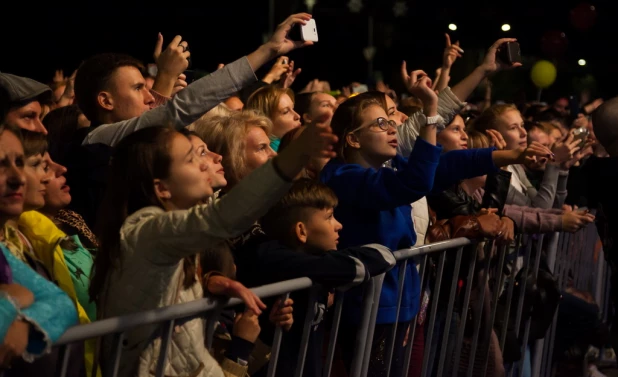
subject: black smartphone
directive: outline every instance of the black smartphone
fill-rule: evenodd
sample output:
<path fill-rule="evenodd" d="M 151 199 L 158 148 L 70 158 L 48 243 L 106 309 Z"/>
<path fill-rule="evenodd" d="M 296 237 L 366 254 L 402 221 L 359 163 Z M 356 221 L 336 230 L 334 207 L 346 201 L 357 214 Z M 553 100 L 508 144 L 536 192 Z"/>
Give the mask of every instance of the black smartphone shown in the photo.
<path fill-rule="evenodd" d="M 581 113 L 581 108 L 577 99 L 573 94 L 569 98 L 569 109 L 571 118 L 576 119 L 579 113 Z"/>
<path fill-rule="evenodd" d="M 507 64 L 520 63 L 522 62 L 520 47 L 519 43 L 515 42 L 508 42 L 503 44 L 498 48 L 497 55 L 498 59 Z"/>

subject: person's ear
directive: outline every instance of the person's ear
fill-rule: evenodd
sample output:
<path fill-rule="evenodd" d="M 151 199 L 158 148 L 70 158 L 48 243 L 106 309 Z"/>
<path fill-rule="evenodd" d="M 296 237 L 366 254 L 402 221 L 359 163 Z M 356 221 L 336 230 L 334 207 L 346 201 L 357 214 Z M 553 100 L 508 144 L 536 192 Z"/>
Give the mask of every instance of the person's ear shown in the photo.
<path fill-rule="evenodd" d="M 352 133 L 348 133 L 346 136 L 346 142 L 347 146 L 352 147 L 350 148 L 360 149 L 360 142 L 356 134 Z"/>
<path fill-rule="evenodd" d="M 172 197 L 171 193 L 168 188 L 164 181 L 160 179 L 155 179 L 153 183 L 154 184 L 154 188 L 155 194 L 157 197 L 162 203 L 166 201 L 166 200 L 170 200 Z"/>
<path fill-rule="evenodd" d="M 98 93 L 97 98 L 97 102 L 100 107 L 108 111 L 112 111 L 114 108 L 114 102 L 113 97 L 110 92 L 104 91 L 102 91 Z"/>
<path fill-rule="evenodd" d="M 302 244 L 306 244 L 308 239 L 308 234 L 307 229 L 304 223 L 302 222 L 297 222 L 294 228 L 295 235 L 298 241 Z"/>
<path fill-rule="evenodd" d="M 302 113 L 303 122 L 306 126 L 306 124 L 310 124 L 312 121 L 311 116 L 310 118 L 309 113 L 304 113 L 303 115 Z"/>

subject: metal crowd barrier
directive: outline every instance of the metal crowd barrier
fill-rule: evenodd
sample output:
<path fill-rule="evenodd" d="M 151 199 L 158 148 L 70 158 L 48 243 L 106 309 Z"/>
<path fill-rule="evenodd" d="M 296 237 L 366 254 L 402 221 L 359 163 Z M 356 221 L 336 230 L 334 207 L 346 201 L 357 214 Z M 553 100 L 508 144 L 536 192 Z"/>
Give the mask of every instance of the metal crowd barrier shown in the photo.
<path fill-rule="evenodd" d="M 562 290 L 568 282 L 576 287 L 593 292 L 603 312 L 607 313 L 608 271 L 603 257 L 594 262 L 589 247 L 599 239 L 593 223 L 584 230 L 573 235 L 556 233 L 547 235 L 518 236 L 514 245 L 496 246 L 489 241 L 478 244 L 462 238 L 396 251 L 394 254 L 400 266 L 398 280 L 399 287 L 398 312 L 401 306 L 406 266 L 409 260 L 414 259 L 420 264 L 421 298 L 426 286 L 432 286 L 430 300 L 425 321 L 425 342 L 420 375 L 424 377 L 490 375 L 488 369 L 492 335 L 498 315 L 498 297 L 505 296 L 502 321 L 504 325 L 501 332 L 496 332 L 499 348 L 496 352 L 504 349 L 510 315 L 514 313 L 521 354 L 525 356 L 531 320 L 522 321 L 526 278 L 518 285 L 519 296 L 514 298 L 515 276 L 519 270 L 526 277 L 531 270 L 536 277 L 543 256 Z M 105 362 L 105 376 L 115 377 L 118 371 L 124 333 L 138 326 L 161 324 L 162 344 L 155 376 L 163 377 L 167 348 L 176 321 L 202 317 L 207 318 L 206 337 L 208 347 L 212 344 L 217 317 L 223 308 L 241 304 L 239 299 L 216 301 L 207 298 L 191 302 L 98 321 L 70 328 L 55 345 L 61 348 L 62 362 L 59 367 L 59 376 L 65 377 L 72 343 L 113 334 L 115 347 L 112 359 Z M 364 283 L 361 321 L 357 331 L 354 355 L 345 377 L 367 377 L 368 373 L 378 307 L 384 274 Z M 407 376 L 411 364 L 417 317 L 410 323 L 395 323 L 390 330 L 385 353 L 386 376 L 399 377 Z M 303 375 L 312 322 L 316 287 L 309 278 L 299 278 L 251 289 L 260 298 L 279 296 L 286 299 L 290 292 L 311 289 L 295 376 Z M 550 376 L 553 365 L 552 358 L 558 310 L 544 339 L 532 343 L 532 376 Z M 337 290 L 333 307 L 333 320 L 328 340 L 328 349 L 323 367 L 323 377 L 331 376 L 345 292 Z M 283 331 L 276 328 L 268 368 L 268 377 L 275 376 Z M 523 376 L 524 356 L 520 360 L 506 367 L 506 376 Z M 410 326 L 407 345 L 395 344 L 397 326 Z M 403 347 L 402 376 L 396 376 L 390 372 L 395 353 L 401 353 Z M 461 371 L 458 364 L 464 359 L 463 344 L 469 344 L 467 369 Z M 470 310 L 474 313 L 471 326 L 472 333 L 465 328 Z M 489 306 L 489 318 L 483 318 L 483 309 Z M 479 261 L 476 253 L 483 249 L 484 259 Z M 452 270 L 452 276 L 444 276 L 445 269 Z M 477 302 L 474 307 L 470 308 L 474 296 Z M 511 314 L 511 305 L 516 305 L 517 309 Z"/>

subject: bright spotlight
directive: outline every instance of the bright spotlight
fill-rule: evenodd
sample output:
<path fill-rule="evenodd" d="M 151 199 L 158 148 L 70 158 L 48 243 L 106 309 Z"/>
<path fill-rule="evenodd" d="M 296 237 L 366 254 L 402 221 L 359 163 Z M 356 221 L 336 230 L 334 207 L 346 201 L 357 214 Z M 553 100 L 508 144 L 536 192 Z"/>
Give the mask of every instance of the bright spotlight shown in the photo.
<path fill-rule="evenodd" d="M 579 59 L 578 62 L 578 63 L 580 66 L 584 66 L 588 63 L 585 62 L 587 61 L 583 59 Z"/>
<path fill-rule="evenodd" d="M 454 31 L 458 30 L 457 29 L 457 25 L 456 25 L 452 23 L 448 25 L 449 30 Z"/>
<path fill-rule="evenodd" d="M 503 24 L 501 28 L 502 31 L 506 32 L 510 30 L 511 28 L 512 27 L 508 24 Z"/>

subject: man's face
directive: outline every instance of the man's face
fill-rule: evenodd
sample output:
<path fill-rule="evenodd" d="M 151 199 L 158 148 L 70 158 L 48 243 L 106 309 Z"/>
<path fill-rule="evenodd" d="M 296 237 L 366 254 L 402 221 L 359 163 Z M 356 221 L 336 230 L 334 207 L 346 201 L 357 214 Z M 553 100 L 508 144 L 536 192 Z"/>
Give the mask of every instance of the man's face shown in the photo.
<path fill-rule="evenodd" d="M 565 98 L 560 98 L 554 103 L 553 108 L 561 114 L 566 115 L 568 111 L 569 101 Z"/>
<path fill-rule="evenodd" d="M 145 80 L 140 72 L 137 68 L 130 66 L 120 67 L 112 74 L 108 88 L 109 97 L 106 109 L 112 112 L 110 121 L 115 122 L 126 120 L 142 115 L 145 111 L 149 110 L 154 103 L 154 98 L 147 88 Z"/>
<path fill-rule="evenodd" d="M 35 132 L 39 132 L 47 134 L 47 131 L 41 121 L 41 116 L 42 108 L 40 102 L 36 100 L 20 107 L 11 108 L 7 114 L 5 119 L 5 123 L 11 125 L 19 127 L 19 128 Z"/>

